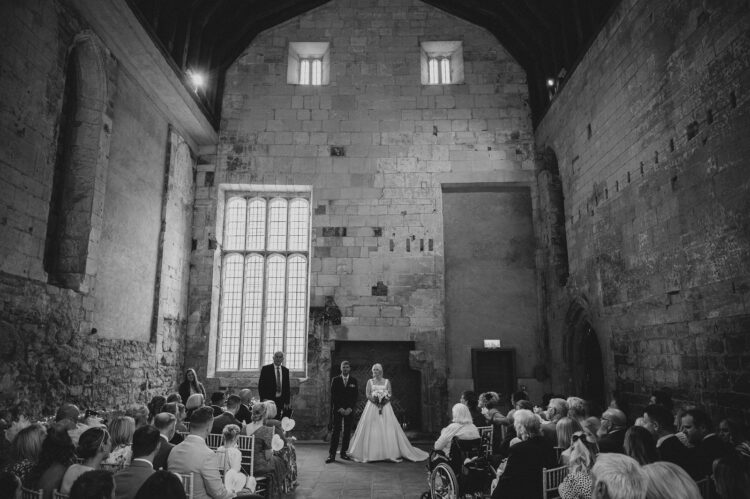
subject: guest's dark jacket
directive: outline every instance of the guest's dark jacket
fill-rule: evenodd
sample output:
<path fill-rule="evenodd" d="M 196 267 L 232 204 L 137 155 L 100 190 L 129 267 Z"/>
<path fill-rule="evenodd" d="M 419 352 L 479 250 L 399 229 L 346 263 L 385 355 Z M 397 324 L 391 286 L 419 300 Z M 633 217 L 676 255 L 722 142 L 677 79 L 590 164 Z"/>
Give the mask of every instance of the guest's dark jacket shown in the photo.
<path fill-rule="evenodd" d="M 223 412 L 219 417 L 214 418 L 211 433 L 217 434 L 221 434 L 225 426 L 230 424 L 234 424 L 242 428 L 242 423 L 236 419 L 234 415 L 230 412 Z"/>
<path fill-rule="evenodd" d="M 700 480 L 712 474 L 712 468 L 714 460 L 723 456 L 731 450 L 719 436 L 713 433 L 704 437 L 700 444 L 693 448 L 687 450 L 687 471 L 694 480 Z"/>
<path fill-rule="evenodd" d="M 258 385 L 259 396 L 261 400 L 275 400 L 276 386 L 276 379 L 275 366 L 273 363 L 263 366 L 261 369 Z M 289 405 L 291 400 L 291 391 L 289 373 L 289 369 L 282 365 L 281 370 L 282 385 L 281 390 L 281 398 L 280 402 L 284 405 Z M 277 411 L 281 412 L 283 408 L 278 406 Z"/>
<path fill-rule="evenodd" d="M 358 397 L 358 383 L 356 379 L 350 375 L 346 386 L 344 386 L 343 377 L 340 375 L 333 378 L 331 382 L 331 405 L 334 412 L 341 408 L 347 409 L 349 408 L 354 409 L 356 405 Z"/>
<path fill-rule="evenodd" d="M 239 421 L 246 423 L 246 424 L 251 422 L 251 411 L 249 407 L 244 404 L 240 404 L 240 408 L 235 416 L 235 418 Z"/>
<path fill-rule="evenodd" d="M 165 437 L 161 437 L 159 450 L 158 451 L 154 458 L 153 467 L 155 470 L 164 469 L 166 470 L 167 466 L 167 460 L 170 452 L 175 445 L 167 441 Z"/>
<path fill-rule="evenodd" d="M 687 471 L 689 466 L 688 459 L 689 449 L 673 434 L 668 436 L 661 441 L 657 440 L 657 450 L 660 460 L 670 462 L 678 465 Z"/>
<path fill-rule="evenodd" d="M 505 469 L 499 480 L 496 488 L 492 495 L 492 499 L 528 499 L 541 497 L 543 489 L 542 482 L 542 468 L 552 468 L 557 466 L 557 458 L 553 445 L 544 437 L 539 435 L 516 444 L 510 447 L 508 458 Z"/>
<path fill-rule="evenodd" d="M 472 417 L 472 421 L 474 425 L 478 427 L 489 426 L 491 424 L 485 417 L 478 408 L 470 408 L 470 413 Z"/>
<path fill-rule="evenodd" d="M 600 453 L 617 453 L 624 454 L 624 440 L 626 431 L 623 429 L 617 429 L 601 437 L 598 442 Z"/>
<path fill-rule="evenodd" d="M 211 407 L 213 411 L 213 414 L 215 418 L 218 417 L 224 413 L 222 407 L 215 405 L 212 404 Z"/>
<path fill-rule="evenodd" d="M 191 393 L 191 389 L 190 382 L 186 381 L 183 381 L 178 388 L 178 392 L 182 398 L 182 404 L 186 403 Z M 205 402 L 206 399 L 206 394 L 205 389 L 202 383 L 198 382 L 198 390 L 203 396 Z"/>

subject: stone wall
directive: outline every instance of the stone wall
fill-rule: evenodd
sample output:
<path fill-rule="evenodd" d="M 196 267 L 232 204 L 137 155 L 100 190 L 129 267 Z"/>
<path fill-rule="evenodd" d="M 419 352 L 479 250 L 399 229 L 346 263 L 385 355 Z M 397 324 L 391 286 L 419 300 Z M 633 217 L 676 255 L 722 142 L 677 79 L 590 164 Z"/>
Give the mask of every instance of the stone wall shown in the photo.
<path fill-rule="evenodd" d="M 624 0 L 558 95 L 536 131 L 538 150 L 556 155 L 563 186 L 570 277 L 567 283 L 557 275 L 554 244 L 550 245 L 545 285 L 553 371 L 571 373 L 564 351 L 575 342 L 576 324 L 587 320 L 593 327 L 602 346 L 608 389 L 618 389 L 629 397 L 633 417 L 654 388 L 670 387 L 679 401 L 706 406 L 715 416 L 742 412 L 747 419 L 750 405 L 750 239 L 750 102 L 748 88 L 750 80 L 750 11 L 743 1 L 704 2 L 685 0 L 659 2 Z M 554 389 L 565 392 L 576 383 L 572 376 L 559 376 Z M 539 209 L 548 213 L 547 203 Z"/>
<path fill-rule="evenodd" d="M 336 341 L 414 341 L 413 366 L 423 372 L 423 425 L 427 431 L 439 429 L 447 418 L 448 399 L 446 391 L 450 377 L 460 377 L 453 391 L 472 387 L 462 373 L 453 373 L 446 361 L 446 334 L 444 314 L 444 252 L 441 185 L 469 183 L 529 185 L 533 183 L 532 137 L 524 72 L 488 32 L 414 0 L 336 0 L 258 35 L 227 72 L 218 156 L 199 159 L 194 222 L 195 249 L 192 264 L 186 364 L 206 373 L 208 345 L 215 341 L 210 328 L 212 285 L 215 281 L 214 255 L 221 242 L 214 240 L 218 184 L 297 184 L 313 186 L 313 245 L 310 306 L 322 311 L 329 296 L 341 312 L 341 325 L 327 323 L 314 313 L 309 330 L 308 375 L 295 389 L 298 420 L 319 429 L 326 424 L 330 353 Z M 440 86 L 420 85 L 420 41 L 462 40 L 465 77 L 464 84 Z M 317 87 L 286 84 L 288 42 L 330 41 L 331 84 Z M 209 373 L 212 387 L 256 385 L 253 376 L 236 378 L 224 373 Z M 535 325 L 518 334 L 536 336 Z M 519 376 L 530 376 L 532 367 L 525 367 Z M 483 346 L 474 338 L 472 346 Z"/>
<path fill-rule="evenodd" d="M 100 409 L 117 409 L 135 401 L 146 401 L 152 394 L 174 389 L 182 365 L 188 256 L 193 194 L 192 161 L 189 151 L 176 154 L 184 141 L 173 133 L 168 141 L 169 124 L 134 78 L 115 59 L 97 36 L 63 0 L 0 3 L 0 37 L 4 47 L 0 54 L 0 88 L 4 97 L 0 107 L 0 290 L 0 403 L 31 414 L 50 413 L 63 399 Z M 75 184 L 86 196 L 70 221 L 85 228 L 87 236 L 78 241 L 85 266 L 77 283 L 60 283 L 45 272 L 45 237 L 51 217 L 50 208 L 61 123 L 61 111 L 69 61 L 74 61 L 73 71 L 86 90 L 79 94 L 71 138 L 79 158 L 71 164 L 74 169 L 87 161 L 93 166 L 86 178 L 75 177 Z"/>

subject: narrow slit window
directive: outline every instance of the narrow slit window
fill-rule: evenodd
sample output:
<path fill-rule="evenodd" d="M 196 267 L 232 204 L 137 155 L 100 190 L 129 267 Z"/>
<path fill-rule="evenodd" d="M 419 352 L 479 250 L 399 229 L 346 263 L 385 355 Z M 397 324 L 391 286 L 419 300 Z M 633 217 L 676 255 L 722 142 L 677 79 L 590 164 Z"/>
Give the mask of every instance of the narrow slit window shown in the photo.
<path fill-rule="evenodd" d="M 450 59 L 446 58 L 440 59 L 441 79 L 441 83 L 446 84 L 450 83 Z"/>
<path fill-rule="evenodd" d="M 321 59 L 301 59 L 300 64 L 299 83 L 303 85 L 315 85 L 317 86 L 322 85 L 323 75 L 323 63 Z"/>

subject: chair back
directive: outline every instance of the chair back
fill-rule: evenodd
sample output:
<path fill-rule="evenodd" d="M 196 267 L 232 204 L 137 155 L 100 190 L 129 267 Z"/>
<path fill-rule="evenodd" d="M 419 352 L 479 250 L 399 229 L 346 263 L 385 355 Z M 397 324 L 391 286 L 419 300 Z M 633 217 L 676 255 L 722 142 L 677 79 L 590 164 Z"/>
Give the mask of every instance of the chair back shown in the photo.
<path fill-rule="evenodd" d="M 124 468 L 128 467 L 130 465 L 127 463 L 121 463 L 117 464 L 113 463 L 101 463 L 100 465 L 100 469 L 109 471 L 113 473 L 117 472 Z"/>
<path fill-rule="evenodd" d="M 494 427 L 491 425 L 488 426 L 478 427 L 480 438 L 481 439 L 482 455 L 484 457 L 489 457 L 492 453 L 493 445 Z"/>
<path fill-rule="evenodd" d="M 185 474 L 181 473 L 176 473 L 180 479 L 184 487 L 187 499 L 193 499 L 194 489 L 194 481 L 193 472 Z"/>
<path fill-rule="evenodd" d="M 568 474 L 569 470 L 568 466 L 560 466 L 552 469 L 543 468 L 542 472 L 543 490 L 543 498 L 548 499 L 559 498 L 558 489 L 559 486 Z"/>
<path fill-rule="evenodd" d="M 22 499 L 43 499 L 43 493 L 44 493 L 43 489 L 35 490 L 29 489 L 22 486 Z"/>
<path fill-rule="evenodd" d="M 254 471 L 254 457 L 255 435 L 239 435 L 236 437 L 238 449 L 242 452 L 242 458 L 241 465 L 243 469 L 248 475 L 252 476 Z"/>
<path fill-rule="evenodd" d="M 711 495 L 711 485 L 710 478 L 708 476 L 700 480 L 696 481 L 696 485 L 698 486 L 700 492 L 703 499 L 710 499 Z"/>
<path fill-rule="evenodd" d="M 222 445 L 223 439 L 223 434 L 208 434 L 206 441 L 207 446 L 213 450 L 215 450 Z"/>
<path fill-rule="evenodd" d="M 55 499 L 68 499 L 69 497 L 69 495 L 63 493 L 55 489 L 53 492 L 52 498 Z"/>

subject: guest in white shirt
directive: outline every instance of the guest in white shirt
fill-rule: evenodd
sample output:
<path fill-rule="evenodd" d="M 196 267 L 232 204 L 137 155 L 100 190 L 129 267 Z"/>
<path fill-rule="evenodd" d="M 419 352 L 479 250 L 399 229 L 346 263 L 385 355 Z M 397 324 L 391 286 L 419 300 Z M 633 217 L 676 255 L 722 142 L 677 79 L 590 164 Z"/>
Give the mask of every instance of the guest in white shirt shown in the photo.
<path fill-rule="evenodd" d="M 435 450 L 444 452 L 446 456 L 450 456 L 450 449 L 453 437 L 457 437 L 461 440 L 470 440 L 480 438 L 478 430 L 474 424 L 468 407 L 461 403 L 453 405 L 452 412 L 452 422 L 446 427 L 441 430 L 441 433 L 434 445 Z"/>

